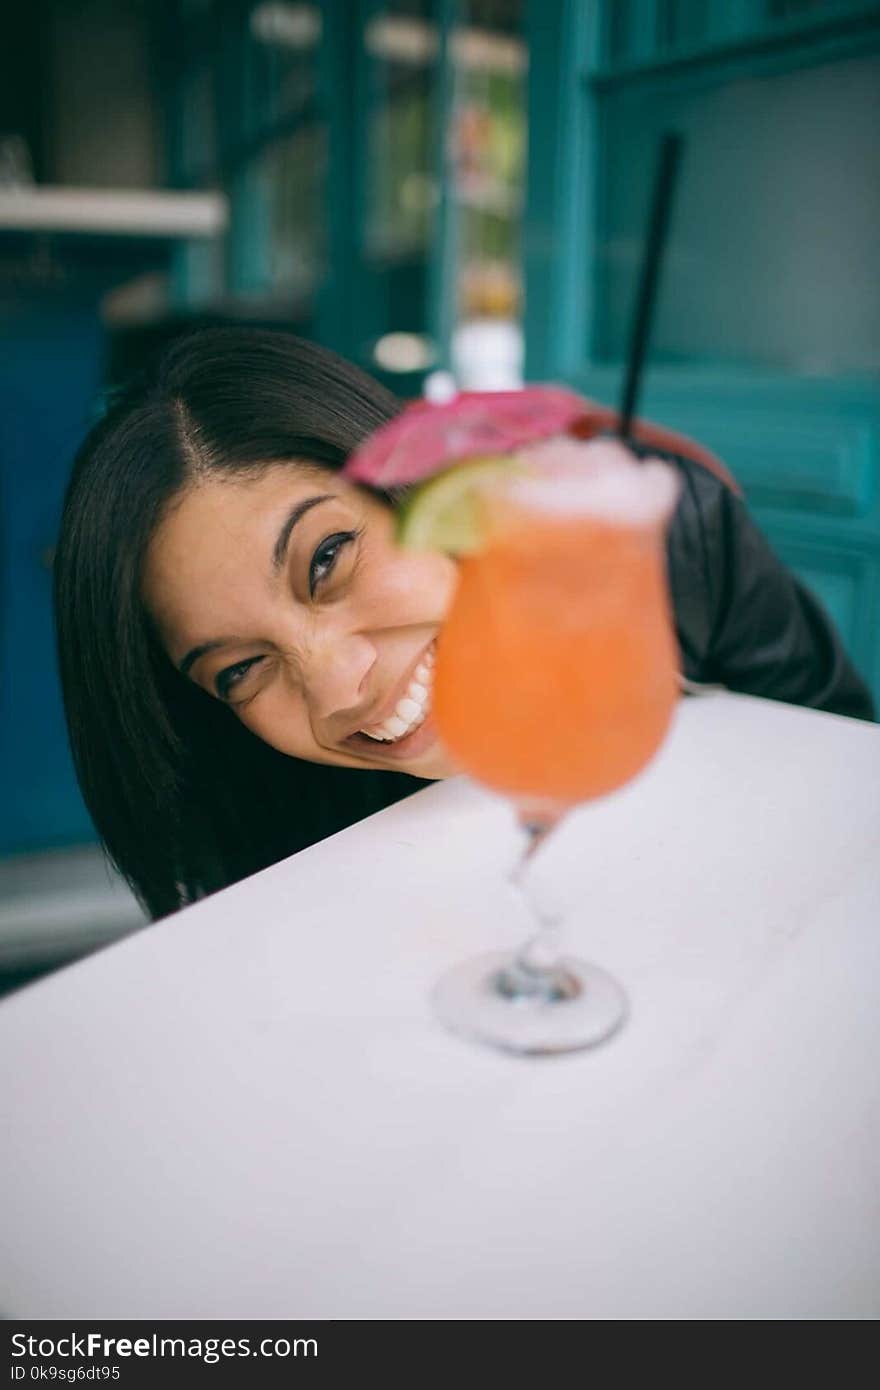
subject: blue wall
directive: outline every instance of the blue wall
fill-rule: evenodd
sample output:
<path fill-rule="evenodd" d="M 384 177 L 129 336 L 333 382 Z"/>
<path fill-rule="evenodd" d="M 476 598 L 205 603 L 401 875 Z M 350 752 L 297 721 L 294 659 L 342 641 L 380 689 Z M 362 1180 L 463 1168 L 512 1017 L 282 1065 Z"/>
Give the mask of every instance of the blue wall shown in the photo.
<path fill-rule="evenodd" d="M 95 835 L 77 789 L 69 753 L 57 675 L 51 605 L 51 549 L 55 542 L 64 489 L 74 451 L 88 424 L 102 372 L 103 336 L 93 293 L 48 286 L 4 295 L 0 303 L 0 761 L 3 795 L 0 799 L 0 854 L 92 841 Z"/>

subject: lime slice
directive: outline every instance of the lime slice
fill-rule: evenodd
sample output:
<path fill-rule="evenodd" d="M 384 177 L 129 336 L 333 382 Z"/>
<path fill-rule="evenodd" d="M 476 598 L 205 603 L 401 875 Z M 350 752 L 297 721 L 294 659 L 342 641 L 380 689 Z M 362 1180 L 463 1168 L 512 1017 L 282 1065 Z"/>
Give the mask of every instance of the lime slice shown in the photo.
<path fill-rule="evenodd" d="M 456 555 L 477 551 L 482 544 L 485 526 L 485 493 L 522 469 L 522 462 L 512 455 L 498 455 L 485 458 L 472 458 L 452 466 L 415 488 L 400 505 L 397 515 L 397 539 L 400 544 L 410 549 L 437 550 Z"/>

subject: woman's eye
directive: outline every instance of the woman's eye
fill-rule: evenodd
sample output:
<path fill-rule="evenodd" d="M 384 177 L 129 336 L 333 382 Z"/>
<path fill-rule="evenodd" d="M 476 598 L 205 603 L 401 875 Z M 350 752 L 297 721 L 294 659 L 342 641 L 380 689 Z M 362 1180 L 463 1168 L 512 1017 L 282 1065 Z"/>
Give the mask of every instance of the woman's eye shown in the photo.
<path fill-rule="evenodd" d="M 215 689 L 219 697 L 224 700 L 228 699 L 230 691 L 243 680 L 251 668 L 261 661 L 264 657 L 255 657 L 243 661 L 226 668 L 215 677 Z"/>
<path fill-rule="evenodd" d="M 356 532 L 349 531 L 334 534 L 326 538 L 315 550 L 309 568 L 309 595 L 313 597 L 318 587 L 332 571 L 336 563 L 340 551 L 356 537 Z"/>

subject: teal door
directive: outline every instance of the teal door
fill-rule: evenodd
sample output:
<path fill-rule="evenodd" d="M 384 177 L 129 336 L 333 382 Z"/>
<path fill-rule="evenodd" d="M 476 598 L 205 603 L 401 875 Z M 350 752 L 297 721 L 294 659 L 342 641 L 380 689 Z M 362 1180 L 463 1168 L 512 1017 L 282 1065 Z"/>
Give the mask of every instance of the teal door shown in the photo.
<path fill-rule="evenodd" d="M 657 143 L 666 128 L 684 133 L 686 149 L 640 413 L 696 436 L 722 456 L 743 486 L 752 510 L 776 550 L 824 601 L 857 665 L 880 700 L 880 284 L 876 272 L 880 225 L 877 137 L 880 126 L 880 5 L 838 0 L 554 0 L 531 6 L 530 181 L 526 235 L 528 375 L 568 380 L 590 397 L 617 404 Z"/>

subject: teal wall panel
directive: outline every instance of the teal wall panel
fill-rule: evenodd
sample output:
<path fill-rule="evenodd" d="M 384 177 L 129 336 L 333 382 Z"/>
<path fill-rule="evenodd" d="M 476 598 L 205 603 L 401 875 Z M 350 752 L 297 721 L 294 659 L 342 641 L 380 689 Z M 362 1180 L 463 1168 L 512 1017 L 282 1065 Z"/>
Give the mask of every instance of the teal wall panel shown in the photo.
<path fill-rule="evenodd" d="M 790 420 L 762 421 L 751 416 L 746 422 L 737 420 L 720 429 L 717 440 L 711 426 L 700 432 L 704 443 L 720 452 L 722 448 L 735 469 L 737 477 L 755 507 L 772 506 L 824 516 L 864 517 L 871 504 L 878 457 L 876 432 L 865 423 L 820 421 L 808 428 Z"/>
<path fill-rule="evenodd" d="M 692 436 L 714 450 L 738 478 L 753 514 L 777 552 L 826 605 L 880 706 L 880 291 L 876 271 L 880 208 L 876 200 L 876 132 L 880 125 L 880 5 L 848 0 L 801 5 L 687 0 L 535 0 L 529 12 L 532 159 L 526 231 L 527 377 L 563 380 L 604 405 L 618 402 L 656 153 L 665 127 L 684 129 L 688 140 L 639 413 Z"/>
<path fill-rule="evenodd" d="M 86 429 L 101 381 L 103 333 L 91 299 L 40 288 L 3 297 L 0 337 L 0 595 L 0 837 L 0 855 L 93 841 L 96 836 L 78 791 L 69 750 L 57 672 L 52 607 L 51 559 L 72 455 Z"/>

